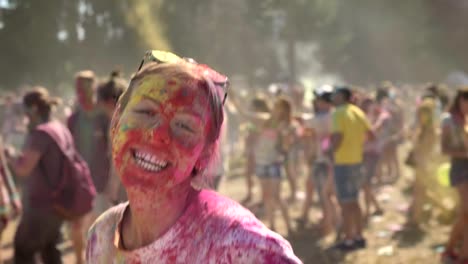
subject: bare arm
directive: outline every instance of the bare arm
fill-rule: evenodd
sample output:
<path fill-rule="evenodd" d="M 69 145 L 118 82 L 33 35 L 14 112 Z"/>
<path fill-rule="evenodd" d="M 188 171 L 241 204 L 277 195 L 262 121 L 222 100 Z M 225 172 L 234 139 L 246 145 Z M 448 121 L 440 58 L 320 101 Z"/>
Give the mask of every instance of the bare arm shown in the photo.
<path fill-rule="evenodd" d="M 343 138 L 343 134 L 338 132 L 334 132 L 336 133 L 332 133 L 331 138 L 331 150 L 334 152 L 336 152 L 341 145 L 342 143 Z"/>
<path fill-rule="evenodd" d="M 441 144 L 441 149 L 443 154 L 450 156 L 454 158 L 468 158 L 468 153 L 467 151 L 453 150 L 450 143 L 451 137 L 451 129 L 449 125 L 443 125 L 442 127 Z"/>
<path fill-rule="evenodd" d="M 370 129 L 372 130 L 368 130 L 367 135 L 367 137 L 369 141 L 372 141 L 376 140 L 376 135 L 374 131 L 375 130 Z"/>
<path fill-rule="evenodd" d="M 20 177 L 26 177 L 26 176 L 30 175 L 33 170 L 37 165 L 40 159 L 41 155 L 41 153 L 37 151 L 30 149 L 26 149 L 20 157 L 15 160 L 11 159 L 10 158 L 9 162 L 16 175 Z"/>
<path fill-rule="evenodd" d="M 311 127 L 307 127 L 306 129 L 305 127 L 304 135 L 302 141 L 303 146 L 304 144 L 304 150 L 306 157 L 308 161 L 312 161 L 315 157 L 316 153 L 316 147 L 317 135 L 315 129 Z"/>
<path fill-rule="evenodd" d="M 237 96 L 233 90 L 229 94 L 229 100 L 227 100 L 228 107 L 233 110 L 235 109 L 239 115 L 243 118 L 248 120 L 249 121 L 254 123 L 261 122 L 265 122 L 270 116 L 269 114 L 265 114 L 253 113 L 249 111 L 239 103 L 239 98 L 238 100 Z"/>

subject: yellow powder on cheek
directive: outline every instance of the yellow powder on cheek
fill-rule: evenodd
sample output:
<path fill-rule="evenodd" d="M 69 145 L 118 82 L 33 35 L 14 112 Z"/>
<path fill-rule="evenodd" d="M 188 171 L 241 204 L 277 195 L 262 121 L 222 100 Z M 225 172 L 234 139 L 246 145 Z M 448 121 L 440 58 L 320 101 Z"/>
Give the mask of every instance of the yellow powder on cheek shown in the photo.
<path fill-rule="evenodd" d="M 123 128 L 121 126 L 123 125 L 120 120 L 117 125 L 116 129 L 112 135 L 112 151 L 113 157 L 117 157 L 116 156 L 123 146 L 127 140 L 127 134 Z"/>
<path fill-rule="evenodd" d="M 121 149 L 126 141 L 127 138 L 124 132 L 118 131 L 115 135 L 112 143 L 113 145 L 113 151 L 112 151 L 114 156 L 118 154 L 118 153 Z"/>

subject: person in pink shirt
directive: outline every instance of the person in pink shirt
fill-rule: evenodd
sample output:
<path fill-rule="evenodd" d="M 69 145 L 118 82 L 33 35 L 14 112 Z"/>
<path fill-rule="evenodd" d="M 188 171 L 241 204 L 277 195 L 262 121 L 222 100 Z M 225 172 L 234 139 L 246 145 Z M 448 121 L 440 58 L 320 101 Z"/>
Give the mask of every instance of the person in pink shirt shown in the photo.
<path fill-rule="evenodd" d="M 237 203 L 212 191 L 203 189 L 204 183 L 209 182 L 206 175 L 212 175 L 209 171 L 216 163 L 219 146 L 219 138 L 223 124 L 223 105 L 226 97 L 227 79 L 207 66 L 198 64 L 190 59 L 183 59 L 173 54 L 159 51 L 147 52 L 138 71 L 132 79 L 129 87 L 119 101 L 111 126 L 112 157 L 117 172 L 128 194 L 129 202 L 111 208 L 98 218 L 89 231 L 86 258 L 89 263 L 302 263 L 295 255 L 289 243 L 279 235 L 268 229 L 250 212 Z"/>

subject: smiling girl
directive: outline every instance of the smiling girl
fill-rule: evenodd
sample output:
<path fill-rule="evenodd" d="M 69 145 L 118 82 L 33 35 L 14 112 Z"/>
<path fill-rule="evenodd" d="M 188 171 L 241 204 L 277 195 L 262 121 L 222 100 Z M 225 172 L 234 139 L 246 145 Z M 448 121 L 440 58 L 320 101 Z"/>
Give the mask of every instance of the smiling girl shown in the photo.
<path fill-rule="evenodd" d="M 301 263 L 294 254 L 289 243 L 277 234 L 269 230 L 247 210 L 235 202 L 214 192 L 193 187 L 208 181 L 206 172 L 215 164 L 220 133 L 223 123 L 223 97 L 225 92 L 218 81 L 220 75 L 206 66 L 197 64 L 191 60 L 185 60 L 169 53 L 151 52 L 151 62 L 138 71 L 132 79 L 129 87 L 119 102 L 112 123 L 111 139 L 114 164 L 128 194 L 129 202 L 112 208 L 102 215 L 90 229 L 87 252 L 87 263 Z"/>

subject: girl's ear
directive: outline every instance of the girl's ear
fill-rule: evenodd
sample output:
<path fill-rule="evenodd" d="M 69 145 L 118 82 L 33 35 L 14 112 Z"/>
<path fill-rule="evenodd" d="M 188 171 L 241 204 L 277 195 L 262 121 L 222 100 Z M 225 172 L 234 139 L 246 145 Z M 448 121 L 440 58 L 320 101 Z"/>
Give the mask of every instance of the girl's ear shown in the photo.
<path fill-rule="evenodd" d="M 199 158 L 195 165 L 195 167 L 198 171 L 202 171 L 206 169 L 207 169 L 208 166 L 213 155 L 214 148 L 214 144 L 209 145 L 211 146 L 206 146 L 201 153 Z"/>

